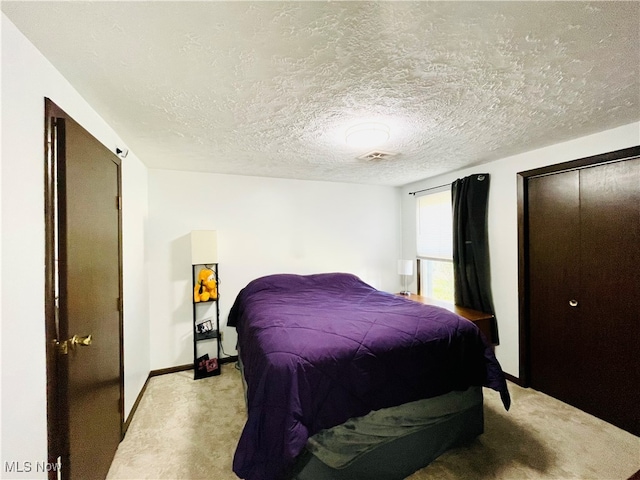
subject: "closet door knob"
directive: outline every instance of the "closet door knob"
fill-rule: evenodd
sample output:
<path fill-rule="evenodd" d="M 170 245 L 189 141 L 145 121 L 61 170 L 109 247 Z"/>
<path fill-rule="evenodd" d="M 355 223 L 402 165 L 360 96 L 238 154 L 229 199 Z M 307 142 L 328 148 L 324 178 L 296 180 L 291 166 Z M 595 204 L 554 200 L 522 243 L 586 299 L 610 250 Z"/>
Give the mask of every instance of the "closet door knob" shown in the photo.
<path fill-rule="evenodd" d="M 569 303 L 570 306 L 573 307 L 577 307 L 578 305 L 578 301 L 576 300 L 570 300 Z"/>

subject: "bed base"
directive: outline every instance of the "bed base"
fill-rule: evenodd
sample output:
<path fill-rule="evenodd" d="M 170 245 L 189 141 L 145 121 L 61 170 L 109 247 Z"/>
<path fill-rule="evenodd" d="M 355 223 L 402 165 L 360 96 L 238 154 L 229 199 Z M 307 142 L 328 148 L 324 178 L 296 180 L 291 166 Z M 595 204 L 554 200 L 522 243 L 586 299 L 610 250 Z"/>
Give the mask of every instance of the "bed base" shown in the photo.
<path fill-rule="evenodd" d="M 444 421 L 399 438 L 375 448 L 358 457 L 341 469 L 333 468 L 325 464 L 306 449 L 300 456 L 290 480 L 401 480 L 427 465 L 449 449 L 469 443 L 484 431 L 482 402 L 451 417 Z"/>
<path fill-rule="evenodd" d="M 416 471 L 425 467 L 448 450 L 469 443 L 484 432 L 484 417 L 482 388 L 477 389 L 476 403 L 445 418 L 441 421 L 409 434 L 395 438 L 391 441 L 382 444 L 357 457 L 341 468 L 335 468 L 326 464 L 307 449 L 301 453 L 286 480 L 402 480 Z M 238 364 L 242 379 L 246 405 L 247 384 L 244 375 L 244 367 L 238 350 Z"/>

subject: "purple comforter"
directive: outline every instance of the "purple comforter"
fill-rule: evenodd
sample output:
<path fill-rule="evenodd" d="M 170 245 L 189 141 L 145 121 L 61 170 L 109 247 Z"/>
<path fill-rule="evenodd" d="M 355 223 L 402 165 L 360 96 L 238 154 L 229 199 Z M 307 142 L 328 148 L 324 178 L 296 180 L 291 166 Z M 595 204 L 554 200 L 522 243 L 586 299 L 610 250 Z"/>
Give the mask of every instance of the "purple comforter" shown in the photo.
<path fill-rule="evenodd" d="M 444 309 L 420 304 L 395 295 L 379 291 L 350 274 L 333 273 L 304 276 L 281 274 L 256 279 L 240 292 L 230 312 L 228 325 L 237 327 L 239 348 L 248 389 L 248 418 L 235 453 L 233 470 L 241 479 L 266 480 L 284 478 L 305 446 L 308 438 L 320 430 L 334 426 L 371 411 L 467 388 L 472 385 L 484 385 L 500 392 L 505 408 L 509 409 L 510 399 L 503 373 L 492 351 L 474 324 Z"/>

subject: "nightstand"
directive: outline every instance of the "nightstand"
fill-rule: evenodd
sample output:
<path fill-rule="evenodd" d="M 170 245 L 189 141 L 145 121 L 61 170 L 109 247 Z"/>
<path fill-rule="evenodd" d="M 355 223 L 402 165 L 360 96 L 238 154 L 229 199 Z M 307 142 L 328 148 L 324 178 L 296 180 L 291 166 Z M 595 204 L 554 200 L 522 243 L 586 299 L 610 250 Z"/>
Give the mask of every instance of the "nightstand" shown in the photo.
<path fill-rule="evenodd" d="M 408 295 L 400 295 L 400 296 L 419 303 L 438 306 L 446 309 L 459 315 L 476 324 L 484 335 L 489 343 L 492 343 L 493 333 L 494 315 L 492 314 L 482 312 L 468 308 L 455 305 L 451 303 L 432 299 L 424 296 L 413 294 Z"/>

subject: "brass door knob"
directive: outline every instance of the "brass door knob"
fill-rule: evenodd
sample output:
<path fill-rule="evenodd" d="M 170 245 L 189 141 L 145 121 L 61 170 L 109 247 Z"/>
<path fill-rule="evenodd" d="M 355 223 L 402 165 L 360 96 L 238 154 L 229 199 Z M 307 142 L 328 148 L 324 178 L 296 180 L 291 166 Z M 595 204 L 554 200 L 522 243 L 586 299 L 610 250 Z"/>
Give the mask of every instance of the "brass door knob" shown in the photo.
<path fill-rule="evenodd" d="M 90 346 L 92 343 L 92 335 L 84 336 L 75 335 L 69 339 L 62 342 L 55 340 L 54 343 L 58 350 L 60 354 L 65 355 L 69 354 L 69 348 L 73 349 L 76 346 Z"/>
<path fill-rule="evenodd" d="M 74 346 L 76 345 L 83 346 L 90 346 L 92 343 L 92 335 L 84 336 L 82 336 L 74 335 L 69 341 L 73 347 Z"/>

